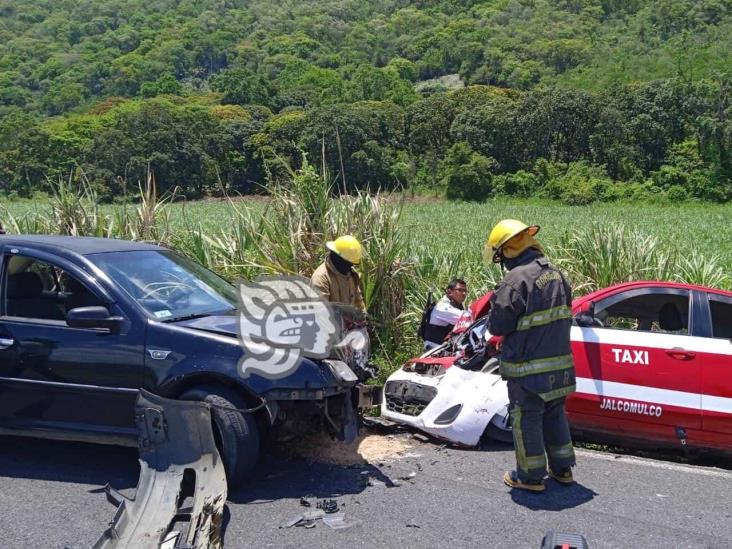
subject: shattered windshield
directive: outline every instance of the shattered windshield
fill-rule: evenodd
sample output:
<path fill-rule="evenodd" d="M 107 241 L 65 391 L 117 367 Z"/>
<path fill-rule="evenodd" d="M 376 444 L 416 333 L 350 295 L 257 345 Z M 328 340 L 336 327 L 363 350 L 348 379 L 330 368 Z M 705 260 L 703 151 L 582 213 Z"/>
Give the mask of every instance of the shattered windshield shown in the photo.
<path fill-rule="evenodd" d="M 87 257 L 103 271 L 148 313 L 158 320 L 170 322 L 178 320 L 228 312 L 237 307 L 236 291 L 233 286 L 215 274 L 192 261 L 172 252 L 151 250 L 151 251 L 116 252 L 96 254 Z"/>
<path fill-rule="evenodd" d="M 487 317 L 483 317 L 477 321 L 465 332 L 461 336 L 457 344 L 458 348 L 465 348 L 470 346 L 474 352 L 478 348 L 482 347 L 485 343 L 485 339 L 490 336 L 487 330 Z"/>

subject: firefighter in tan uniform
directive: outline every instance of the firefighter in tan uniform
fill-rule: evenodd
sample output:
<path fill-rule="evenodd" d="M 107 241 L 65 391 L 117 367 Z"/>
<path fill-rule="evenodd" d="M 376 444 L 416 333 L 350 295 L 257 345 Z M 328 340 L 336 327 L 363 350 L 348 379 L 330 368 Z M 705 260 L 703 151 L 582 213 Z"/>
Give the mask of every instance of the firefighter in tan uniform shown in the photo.
<path fill-rule="evenodd" d="M 326 243 L 329 254 L 323 263 L 316 269 L 311 278 L 312 285 L 325 299 L 334 304 L 342 304 L 337 308 L 348 316 L 353 316 L 353 320 L 363 319 L 365 315 L 365 306 L 362 294 L 359 275 L 353 268 L 360 263 L 363 255 L 362 246 L 356 238 L 350 235 L 346 235 Z"/>
<path fill-rule="evenodd" d="M 324 298 L 330 302 L 339 320 L 343 333 L 362 334 L 362 343 L 369 341 L 366 326 L 366 312 L 358 273 L 354 269 L 361 261 L 363 254 L 362 246 L 356 238 L 350 235 L 346 235 L 325 243 L 329 253 L 325 261 L 316 269 L 311 278 L 311 284 Z M 333 357 L 343 361 L 351 367 L 359 380 L 363 382 L 374 377 L 377 373 L 377 368 L 368 362 L 368 348 L 354 348 L 350 346 L 340 347 L 333 350 Z"/>
<path fill-rule="evenodd" d="M 571 468 L 576 462 L 565 410 L 565 398 L 575 390 L 575 374 L 570 342 L 571 317 L 571 288 L 562 273 L 546 260 L 542 248 L 534 237 L 539 230 L 538 226 L 528 226 L 518 220 L 500 221 L 490 232 L 486 250 L 495 262 L 500 262 L 507 272 L 493 294 L 486 325 L 491 335 L 503 337 L 500 352 L 500 373 L 507 381 L 517 466 L 516 470 L 505 473 L 503 481 L 511 487 L 538 492 L 545 491 L 544 478 L 547 473 L 547 457 L 549 476 L 566 485 L 573 483 Z"/>

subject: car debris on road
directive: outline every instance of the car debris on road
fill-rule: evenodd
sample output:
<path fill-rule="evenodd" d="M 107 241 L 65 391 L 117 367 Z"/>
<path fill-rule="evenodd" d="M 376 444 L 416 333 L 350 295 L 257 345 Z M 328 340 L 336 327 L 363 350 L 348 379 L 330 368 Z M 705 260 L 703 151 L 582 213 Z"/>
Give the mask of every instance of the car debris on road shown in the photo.
<path fill-rule="evenodd" d="M 316 521 L 325 516 L 325 512 L 318 508 L 317 510 L 309 511 L 296 516 L 286 521 L 279 526 L 279 528 L 290 528 L 296 526 L 302 526 L 307 528 L 314 527 Z"/>
<path fill-rule="evenodd" d="M 344 513 L 338 513 L 332 515 L 326 516 L 322 518 L 323 523 L 335 530 L 341 530 L 350 528 L 361 525 L 363 523 L 359 521 L 346 522 L 346 517 Z"/>
<path fill-rule="evenodd" d="M 326 514 L 330 514 L 338 512 L 340 508 L 337 501 L 335 499 L 331 499 L 327 500 L 325 499 L 317 502 L 317 508 L 323 510 Z"/>
<path fill-rule="evenodd" d="M 309 529 L 314 528 L 320 520 L 327 526 L 332 529 L 337 530 L 347 529 L 362 524 L 361 520 L 347 522 L 345 513 L 342 510 L 342 508 L 335 499 L 324 499 L 317 502 L 315 510 L 307 511 L 295 516 L 281 524 L 279 528 L 303 527 Z M 310 507 L 313 505 L 305 498 L 300 498 L 300 505 L 306 507 Z"/>
<path fill-rule="evenodd" d="M 110 525 L 95 544 L 93 549 L 219 549 L 223 547 L 221 532 L 224 506 L 227 498 L 227 483 L 223 464 L 215 444 L 211 421 L 211 413 L 206 403 L 165 399 L 141 389 L 136 408 L 136 420 L 139 432 L 140 476 L 134 498 L 126 498 L 107 485 L 107 498 L 118 506 Z"/>

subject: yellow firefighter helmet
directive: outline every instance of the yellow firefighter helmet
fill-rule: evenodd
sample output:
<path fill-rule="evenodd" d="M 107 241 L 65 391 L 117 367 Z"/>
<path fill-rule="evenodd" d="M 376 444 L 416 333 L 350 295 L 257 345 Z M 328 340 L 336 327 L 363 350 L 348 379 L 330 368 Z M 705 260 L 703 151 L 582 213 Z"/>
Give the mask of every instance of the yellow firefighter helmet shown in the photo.
<path fill-rule="evenodd" d="M 331 251 L 337 254 L 347 261 L 353 264 L 359 264 L 362 258 L 363 252 L 362 246 L 356 238 L 350 235 L 344 235 L 333 241 L 328 241 L 325 246 Z"/>
<path fill-rule="evenodd" d="M 540 228 L 537 224 L 529 226 L 520 221 L 512 219 L 504 219 L 495 225 L 491 231 L 488 238 L 486 248 L 486 255 L 491 255 L 493 262 L 499 262 L 503 246 L 514 237 L 526 231 L 531 238 L 539 232 Z"/>

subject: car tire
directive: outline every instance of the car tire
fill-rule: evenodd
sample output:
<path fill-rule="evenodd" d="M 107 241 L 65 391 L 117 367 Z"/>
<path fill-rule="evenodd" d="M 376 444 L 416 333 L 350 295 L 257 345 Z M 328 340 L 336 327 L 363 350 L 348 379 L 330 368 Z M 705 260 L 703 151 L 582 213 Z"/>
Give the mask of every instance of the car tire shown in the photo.
<path fill-rule="evenodd" d="M 497 426 L 490 422 L 486 427 L 484 432 L 484 436 L 498 442 L 509 444 L 513 444 L 513 438 L 512 431 L 503 429 Z"/>
<path fill-rule="evenodd" d="M 484 437 L 487 437 L 499 442 L 509 444 L 513 444 L 513 435 L 511 427 L 511 422 L 507 407 L 500 412 L 494 415 L 484 430 Z"/>
<path fill-rule="evenodd" d="M 205 385 L 187 390 L 180 396 L 180 400 L 193 400 L 206 402 L 212 405 L 211 411 L 214 434 L 218 449 L 223 461 L 229 486 L 233 488 L 241 486 L 254 469 L 259 455 L 260 445 L 260 435 L 255 419 L 252 414 L 226 409 L 231 408 L 248 409 L 247 403 L 233 390 L 225 387 Z"/>

